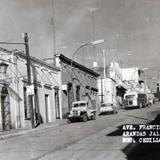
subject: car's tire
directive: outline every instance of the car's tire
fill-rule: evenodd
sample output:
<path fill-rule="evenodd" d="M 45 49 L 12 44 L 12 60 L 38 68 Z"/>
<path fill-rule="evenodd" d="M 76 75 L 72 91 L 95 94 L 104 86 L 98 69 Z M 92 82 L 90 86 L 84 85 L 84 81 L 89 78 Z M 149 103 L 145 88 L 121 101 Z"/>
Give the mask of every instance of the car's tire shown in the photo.
<path fill-rule="evenodd" d="M 92 117 L 92 120 L 96 120 L 96 113 L 94 113 Z"/>
<path fill-rule="evenodd" d="M 113 114 L 117 114 L 118 113 L 115 109 L 113 112 Z"/>
<path fill-rule="evenodd" d="M 88 119 L 87 114 L 83 114 L 82 118 L 83 122 L 86 122 Z"/>
<path fill-rule="evenodd" d="M 67 118 L 67 122 L 68 124 L 72 123 L 71 119 Z"/>

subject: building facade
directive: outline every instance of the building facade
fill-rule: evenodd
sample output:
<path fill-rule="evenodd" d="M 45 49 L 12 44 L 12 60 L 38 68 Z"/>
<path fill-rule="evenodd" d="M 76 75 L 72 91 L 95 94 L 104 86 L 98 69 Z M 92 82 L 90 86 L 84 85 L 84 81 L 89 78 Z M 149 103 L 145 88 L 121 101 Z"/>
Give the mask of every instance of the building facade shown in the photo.
<path fill-rule="evenodd" d="M 61 97 L 62 109 L 61 114 L 62 112 L 62 117 L 66 117 L 66 114 L 71 110 L 73 101 L 78 101 L 83 100 L 86 94 L 91 98 L 91 100 L 95 101 L 95 103 L 98 103 L 98 96 L 97 79 L 99 75 L 99 74 L 72 60 L 68 58 L 61 54 L 57 54 L 55 60 L 56 58 L 56 66 L 60 68 L 61 72 L 60 76 L 61 90 Z"/>
<path fill-rule="evenodd" d="M 103 103 L 108 104 L 113 104 L 111 105 L 115 106 L 117 105 L 116 100 L 116 82 L 110 78 L 100 78 L 98 81 L 98 91 L 99 101 L 102 105 Z"/>
<path fill-rule="evenodd" d="M 31 65 L 31 84 L 29 87 L 28 84 L 27 68 L 26 61 L 26 57 L 24 53 L 17 51 L 10 51 L 0 48 L 0 55 L 1 57 L 0 61 L 3 66 L 4 63 L 7 67 L 6 72 L 0 73 L 0 87 L 1 91 L 0 116 L 0 130 L 5 131 L 5 130 L 31 127 L 31 111 L 30 105 L 33 106 L 33 115 L 35 126 L 41 123 L 46 123 L 55 121 L 58 116 L 57 116 L 60 111 L 61 106 L 60 99 L 60 86 L 59 79 L 60 75 L 59 68 L 55 67 L 33 57 L 30 57 Z M 29 98 L 28 100 L 29 95 L 32 96 L 32 100 L 29 106 Z"/>
<path fill-rule="evenodd" d="M 128 86 L 128 90 L 137 90 L 135 89 L 140 87 L 140 86 L 139 82 L 141 78 L 140 79 L 141 74 L 139 73 L 141 73 L 139 68 L 138 67 L 134 67 L 132 68 L 123 68 L 122 71 L 122 75 L 123 83 L 124 81 L 127 86 Z"/>
<path fill-rule="evenodd" d="M 117 106 L 122 107 L 123 97 L 128 88 L 127 87 L 123 81 L 122 74 L 122 70 L 117 62 L 112 62 L 108 65 L 107 72 L 107 77 L 104 77 L 98 80 L 99 98 L 100 102 L 103 103 L 110 103 Z"/>
<path fill-rule="evenodd" d="M 117 105 L 121 106 L 120 107 L 122 106 L 123 98 L 124 95 L 128 88 L 124 82 L 123 79 L 122 69 L 117 62 L 111 62 L 109 66 L 109 76 L 114 82 L 115 80 L 116 94 L 116 101 Z"/>

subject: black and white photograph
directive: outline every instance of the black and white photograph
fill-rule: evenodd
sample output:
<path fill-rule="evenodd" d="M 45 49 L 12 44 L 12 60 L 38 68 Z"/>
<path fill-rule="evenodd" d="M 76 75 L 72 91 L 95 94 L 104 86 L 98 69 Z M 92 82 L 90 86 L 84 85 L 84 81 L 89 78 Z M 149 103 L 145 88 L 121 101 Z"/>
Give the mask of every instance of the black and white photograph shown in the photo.
<path fill-rule="evenodd" d="M 160 160 L 160 0 L 0 0 L 0 160 Z"/>

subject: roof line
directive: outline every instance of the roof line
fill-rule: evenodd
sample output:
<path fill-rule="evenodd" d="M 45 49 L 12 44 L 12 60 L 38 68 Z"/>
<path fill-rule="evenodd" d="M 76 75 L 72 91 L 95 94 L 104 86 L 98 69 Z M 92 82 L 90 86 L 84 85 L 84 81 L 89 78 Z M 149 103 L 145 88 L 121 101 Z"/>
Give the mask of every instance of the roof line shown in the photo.
<path fill-rule="evenodd" d="M 40 64 L 43 64 L 45 66 L 55 70 L 60 71 L 60 69 L 58 67 L 51 65 L 48 63 L 47 63 L 44 61 L 31 56 L 30 57 L 31 61 L 36 62 Z M 26 59 L 26 55 L 23 53 L 19 51 L 14 54 L 16 54 L 20 56 L 22 58 Z"/>
<path fill-rule="evenodd" d="M 41 64 L 51 69 L 53 69 L 57 71 L 59 71 L 61 70 L 57 67 L 49 64 L 44 61 L 34 57 L 30 56 L 31 61 Z M 16 49 L 16 50 L 11 51 L 0 47 L 0 51 L 5 52 L 6 52 L 11 55 L 13 52 L 15 56 L 16 55 L 17 55 L 24 59 L 26 59 L 26 55 L 22 52 Z"/>
<path fill-rule="evenodd" d="M 56 54 L 55 56 L 60 58 L 61 61 L 69 65 L 73 64 L 71 65 L 73 66 L 88 73 L 93 75 L 97 77 L 101 75 L 96 72 L 80 64 L 75 61 L 70 59 L 62 54 Z"/>

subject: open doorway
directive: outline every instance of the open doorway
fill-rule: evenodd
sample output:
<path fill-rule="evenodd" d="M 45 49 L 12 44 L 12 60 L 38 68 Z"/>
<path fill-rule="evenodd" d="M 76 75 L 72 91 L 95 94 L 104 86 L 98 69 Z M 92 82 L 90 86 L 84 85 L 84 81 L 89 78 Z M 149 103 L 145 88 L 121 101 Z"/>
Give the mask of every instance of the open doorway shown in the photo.
<path fill-rule="evenodd" d="M 2 87 L 1 94 L 1 107 L 2 123 L 2 130 L 4 131 L 12 129 L 11 122 L 11 116 L 10 107 L 9 96 L 7 87 Z"/>
<path fill-rule="evenodd" d="M 46 119 L 46 123 L 49 122 L 50 111 L 49 113 L 50 110 L 49 101 L 49 95 L 47 94 L 45 94 L 45 107 Z"/>
<path fill-rule="evenodd" d="M 56 119 L 60 119 L 60 112 L 59 99 L 59 89 L 57 88 L 55 88 L 55 109 L 56 115 Z"/>

